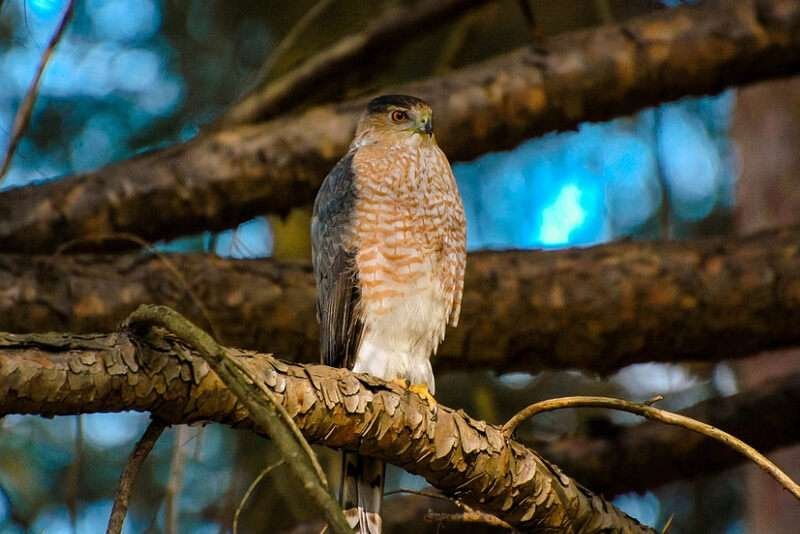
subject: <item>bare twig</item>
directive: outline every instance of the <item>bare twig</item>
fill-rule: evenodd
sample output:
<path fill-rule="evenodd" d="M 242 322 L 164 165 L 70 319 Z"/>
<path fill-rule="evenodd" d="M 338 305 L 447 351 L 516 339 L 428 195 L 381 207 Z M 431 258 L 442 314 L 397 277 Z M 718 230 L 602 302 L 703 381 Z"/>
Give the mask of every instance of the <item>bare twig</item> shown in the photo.
<path fill-rule="evenodd" d="M 473 523 L 479 523 L 509 529 L 513 531 L 515 530 L 511 525 L 494 515 L 476 510 L 460 500 L 456 498 L 450 498 L 444 495 L 430 492 L 405 489 L 401 488 L 396 490 L 385 493 L 384 496 L 390 496 L 396 494 L 408 494 L 445 501 L 457 506 L 464 511 L 456 514 L 429 512 L 425 515 L 425 520 L 438 523 L 452 522 Z"/>
<path fill-rule="evenodd" d="M 384 497 L 400 494 L 407 494 L 440 500 L 454 504 L 461 507 L 464 504 L 456 500 L 440 494 L 430 492 L 399 488 L 401 489 L 394 490 L 384 493 Z"/>
<path fill-rule="evenodd" d="M 170 468 L 165 495 L 165 534 L 178 534 L 179 530 L 179 514 L 180 508 L 179 503 L 183 480 L 183 475 L 186 456 L 183 448 L 184 442 L 188 435 L 188 427 L 185 425 L 180 425 L 176 427 L 175 432 L 170 464 Z"/>
<path fill-rule="evenodd" d="M 121 475 L 107 529 L 106 534 L 120 534 L 127 511 L 132 488 L 142 464 L 163 432 L 167 425 L 162 419 L 153 418 L 144 433 L 135 446 Z"/>
<path fill-rule="evenodd" d="M 483 12 L 486 9 L 476 9 L 475 11 L 464 16 L 453 25 L 445 42 L 442 46 L 433 73 L 435 75 L 441 75 L 449 71 L 458 54 L 463 48 L 470 30 L 474 24 L 484 16 Z"/>
<path fill-rule="evenodd" d="M 247 489 L 235 511 L 233 519 L 232 530 L 233 534 L 238 534 L 238 524 L 240 515 L 250 496 L 261 481 L 275 468 L 284 463 L 285 461 L 281 460 L 264 468 L 260 473 L 253 481 Z"/>
<path fill-rule="evenodd" d="M 362 67 L 375 62 L 368 61 L 370 57 L 382 49 L 395 48 L 431 28 L 458 17 L 467 11 L 492 0 L 423 0 L 409 9 L 391 9 L 372 22 L 363 32 L 346 36 L 288 73 L 262 87 L 257 88 L 230 109 L 221 120 L 222 124 L 248 123 L 269 118 L 280 112 L 284 113 L 301 102 L 313 91 L 318 91 L 321 84 L 342 75 L 350 66 L 362 63 Z"/>
<path fill-rule="evenodd" d="M 328 491 L 327 481 L 316 456 L 298 428 L 283 406 L 261 380 L 254 376 L 235 359 L 230 357 L 224 348 L 219 345 L 206 333 L 177 312 L 165 306 L 141 306 L 127 318 L 125 326 L 130 328 L 154 326 L 164 328 L 193 347 L 216 373 L 222 381 L 245 407 L 252 418 L 273 440 L 292 471 L 303 484 L 312 501 L 324 515 L 335 534 L 351 534 L 351 530 L 340 508 Z"/>
<path fill-rule="evenodd" d="M 78 507 L 78 497 L 80 493 L 80 480 L 81 468 L 83 461 L 83 416 L 82 414 L 75 417 L 75 439 L 74 460 L 70 466 L 66 477 L 67 481 L 67 486 L 65 499 L 73 531 L 77 531 Z"/>
<path fill-rule="evenodd" d="M 514 531 L 516 530 L 509 524 L 493 515 L 474 510 L 458 513 L 450 513 L 428 512 L 425 516 L 425 520 L 429 522 L 442 523 L 457 523 L 482 524 L 506 529 Z"/>
<path fill-rule="evenodd" d="M 674 513 L 668 517 L 668 518 L 663 527 L 662 526 L 661 534 L 667 534 L 670 530 L 672 526 L 674 518 Z"/>
<path fill-rule="evenodd" d="M 28 90 L 14 118 L 10 139 L 0 170 L 0 184 L 6 174 L 17 147 L 30 120 L 38 94 L 39 87 L 43 73 L 56 47 L 60 41 L 73 15 L 75 0 L 69 0 L 61 19 L 46 48 L 42 55 L 41 59 Z"/>
<path fill-rule="evenodd" d="M 313 22 L 332 4 L 333 0 L 318 0 L 313 7 L 303 14 L 277 46 L 273 49 L 260 69 L 256 83 L 256 86 L 260 86 L 266 82 L 275 66 L 278 62 L 295 44 L 298 38 L 309 26 Z"/>
<path fill-rule="evenodd" d="M 682 427 L 704 435 L 725 444 L 744 455 L 773 477 L 785 488 L 800 500 L 800 486 L 771 461 L 752 447 L 734 436 L 715 427 L 686 416 L 659 409 L 644 403 L 637 403 L 615 398 L 590 396 L 573 396 L 550 399 L 529 405 L 511 418 L 503 427 L 503 431 L 507 436 L 511 436 L 516 428 L 524 421 L 540 413 L 567 408 L 588 407 L 598 407 L 618 410 L 632 413 L 668 424 Z"/>

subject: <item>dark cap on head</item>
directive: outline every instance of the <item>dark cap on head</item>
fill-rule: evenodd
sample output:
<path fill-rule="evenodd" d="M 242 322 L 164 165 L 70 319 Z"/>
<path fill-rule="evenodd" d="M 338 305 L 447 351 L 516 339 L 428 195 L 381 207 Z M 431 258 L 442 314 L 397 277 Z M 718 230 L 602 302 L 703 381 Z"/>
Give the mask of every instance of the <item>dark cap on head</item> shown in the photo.
<path fill-rule="evenodd" d="M 418 98 L 407 95 L 382 95 L 371 100 L 367 107 L 368 113 L 383 113 L 388 111 L 392 108 L 410 109 L 421 106 L 428 106 L 426 102 Z"/>

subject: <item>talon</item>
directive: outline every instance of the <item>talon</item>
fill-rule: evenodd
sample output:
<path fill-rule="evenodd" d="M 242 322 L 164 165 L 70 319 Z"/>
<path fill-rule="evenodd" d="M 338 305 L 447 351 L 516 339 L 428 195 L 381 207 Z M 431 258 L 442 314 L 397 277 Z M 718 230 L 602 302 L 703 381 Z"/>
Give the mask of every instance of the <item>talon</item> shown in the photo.
<path fill-rule="evenodd" d="M 431 409 L 435 409 L 438 403 L 430 392 L 426 384 L 413 384 L 408 387 L 410 391 L 415 393 L 424 399 L 428 404 Z"/>

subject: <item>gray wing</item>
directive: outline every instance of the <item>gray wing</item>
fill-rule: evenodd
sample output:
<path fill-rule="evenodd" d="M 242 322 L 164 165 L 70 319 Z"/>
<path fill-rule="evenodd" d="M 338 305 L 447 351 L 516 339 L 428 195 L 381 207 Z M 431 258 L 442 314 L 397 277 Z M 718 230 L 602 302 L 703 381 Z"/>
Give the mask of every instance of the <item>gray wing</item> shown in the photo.
<path fill-rule="evenodd" d="M 329 366 L 352 368 L 361 342 L 364 326 L 358 312 L 360 295 L 358 275 L 355 263 L 356 250 L 353 244 L 353 213 L 356 200 L 352 163 L 353 153 L 351 152 L 339 161 L 324 180 L 315 200 L 311 227 L 312 259 L 317 289 L 317 318 L 320 324 L 321 362 Z"/>

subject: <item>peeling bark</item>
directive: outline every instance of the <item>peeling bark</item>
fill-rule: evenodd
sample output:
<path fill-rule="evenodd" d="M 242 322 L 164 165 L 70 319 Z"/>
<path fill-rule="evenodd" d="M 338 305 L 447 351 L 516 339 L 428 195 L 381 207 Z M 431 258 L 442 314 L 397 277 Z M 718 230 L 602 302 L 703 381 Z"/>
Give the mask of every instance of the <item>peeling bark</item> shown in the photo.
<path fill-rule="evenodd" d="M 375 378 L 325 366 L 289 364 L 267 355 L 227 348 L 229 357 L 237 359 L 270 388 L 310 442 L 381 458 L 422 476 L 442 491 L 520 528 L 545 532 L 653 532 L 575 482 L 529 448 L 504 437 L 500 429 L 441 405 L 433 408 L 418 395 Z M 0 334 L 0 414 L 35 414 L 44 416 L 128 410 L 148 411 L 170 423 L 213 421 L 240 427 L 253 427 L 246 411 L 199 356 L 175 337 L 153 333 L 141 338 L 125 333 L 85 335 L 51 334 L 28 335 Z"/>
<path fill-rule="evenodd" d="M 715 361 L 800 344 L 800 226 L 743 237 L 679 242 L 623 242 L 587 248 L 558 251 L 481 252 L 469 256 L 461 323 L 457 329 L 452 329 L 434 361 L 439 369 L 489 367 L 498 371 L 578 368 L 605 373 L 636 362 L 692 360 Z M 169 255 L 169 265 L 159 256 L 125 255 L 0 256 L 0 329 L 21 332 L 56 330 L 82 332 L 112 330 L 141 303 L 165 304 L 178 310 L 223 341 L 258 350 L 271 350 L 307 361 L 318 360 L 318 329 L 314 313 L 314 284 L 309 265 L 268 260 L 227 260 L 205 255 Z"/>
<path fill-rule="evenodd" d="M 629 491 L 641 491 L 679 480 L 689 479 L 717 472 L 744 463 L 745 459 L 730 448 L 686 430 L 653 422 L 647 422 L 633 427 L 611 427 L 605 430 L 608 438 L 570 438 L 536 446 L 542 455 L 556 463 L 568 472 L 597 491 L 609 496 Z M 800 373 L 773 382 L 756 390 L 743 392 L 726 398 L 715 398 L 704 401 L 680 413 L 705 422 L 735 435 L 763 453 L 800 442 Z"/>
<path fill-rule="evenodd" d="M 489 151 L 508 148 L 528 138 L 552 130 L 570 129 L 583 120 L 603 120 L 686 95 L 709 94 L 730 86 L 796 73 L 800 67 L 800 0 L 719 0 L 667 10 L 614 25 L 560 35 L 546 42 L 543 49 L 526 48 L 428 81 L 391 89 L 414 94 L 428 100 L 436 111 L 437 137 L 452 160 L 465 160 Z M 365 100 L 319 106 L 294 116 L 212 132 L 194 140 L 98 170 L 51 183 L 0 192 L 0 251 L 49 252 L 66 241 L 127 231 L 152 241 L 210 229 L 224 229 L 261 213 L 286 213 L 293 207 L 310 203 L 323 177 L 346 149 Z"/>

